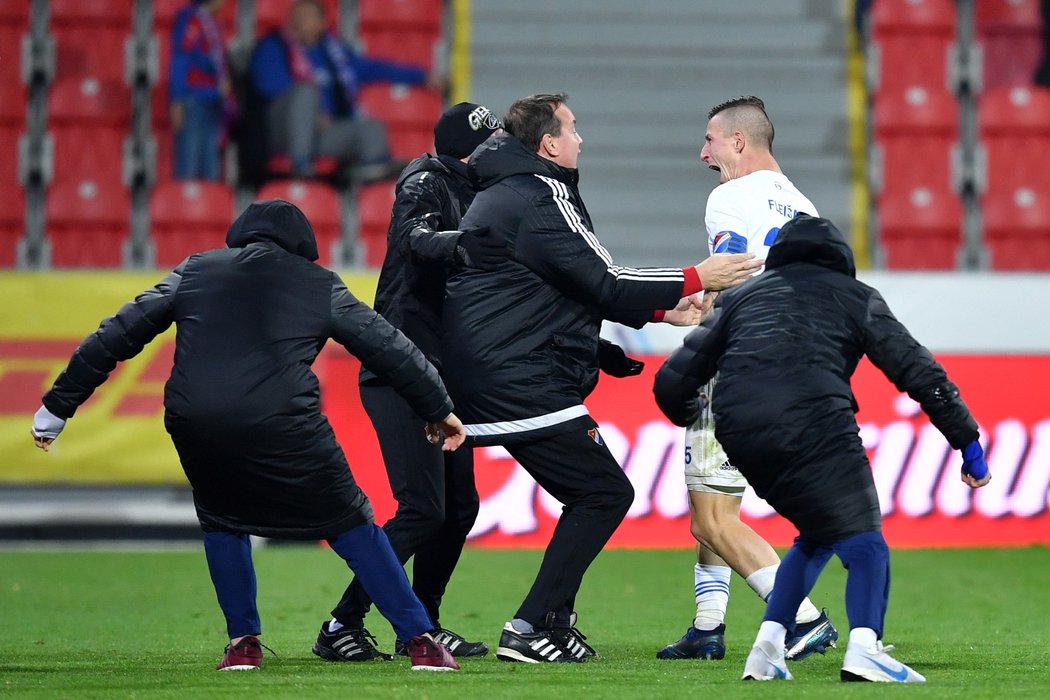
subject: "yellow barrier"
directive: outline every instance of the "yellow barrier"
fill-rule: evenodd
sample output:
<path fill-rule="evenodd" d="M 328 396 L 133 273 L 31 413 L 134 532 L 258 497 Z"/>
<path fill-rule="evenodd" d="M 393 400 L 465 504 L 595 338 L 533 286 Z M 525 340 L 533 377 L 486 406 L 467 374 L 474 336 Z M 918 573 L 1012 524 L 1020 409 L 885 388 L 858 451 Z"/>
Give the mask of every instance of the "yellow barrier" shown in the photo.
<path fill-rule="evenodd" d="M 0 395 L 0 483 L 185 483 L 181 468 L 163 425 L 162 396 L 174 346 L 174 327 L 156 339 L 139 356 L 121 365 L 69 422 L 63 434 L 47 455 L 33 446 L 28 427 L 43 394 L 66 364 L 77 344 L 129 300 L 164 277 L 164 272 L 144 273 L 95 272 L 53 273 L 0 273 Z M 371 304 L 377 281 L 375 274 L 344 275 L 344 281 L 357 297 Z"/>

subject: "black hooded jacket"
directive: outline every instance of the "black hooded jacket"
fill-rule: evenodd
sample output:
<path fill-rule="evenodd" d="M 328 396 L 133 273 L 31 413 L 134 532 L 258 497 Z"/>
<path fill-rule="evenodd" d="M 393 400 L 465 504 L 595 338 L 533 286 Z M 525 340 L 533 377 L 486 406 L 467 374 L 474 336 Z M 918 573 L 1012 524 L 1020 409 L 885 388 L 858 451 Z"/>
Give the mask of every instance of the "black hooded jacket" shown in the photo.
<path fill-rule="evenodd" d="M 480 189 L 462 222 L 462 227 L 487 226 L 507 240 L 513 257 L 492 272 L 463 267 L 446 284 L 443 335 L 444 378 L 475 444 L 506 443 L 533 439 L 592 422 L 581 402 L 597 384 L 599 331 L 603 317 L 642 326 L 655 309 L 672 309 L 682 296 L 684 274 L 681 268 L 630 268 L 617 265 L 593 233 L 590 219 L 577 188 L 578 170 L 561 167 L 528 151 L 520 140 L 506 133 L 488 140 L 473 156 L 470 165 Z"/>
<path fill-rule="evenodd" d="M 697 391 L 717 372 L 719 380 L 712 399 L 716 437 L 758 494 L 805 531 L 833 539 L 856 527 L 856 533 L 879 526 L 878 501 L 854 416 L 857 407 L 849 381 L 864 354 L 900 389 L 916 400 L 953 447 L 959 449 L 978 438 L 977 425 L 942 367 L 893 315 L 878 291 L 856 280 L 853 255 L 841 233 L 828 220 L 801 215 L 784 225 L 766 260 L 766 272 L 718 296 L 712 315 L 690 334 L 658 372 L 654 388 L 657 403 L 672 422 L 685 427 L 695 419 L 698 409 Z M 813 502 L 835 509 L 835 515 L 809 518 Z"/>
<path fill-rule="evenodd" d="M 121 361 L 131 358 L 174 322 L 177 328 L 174 366 L 164 392 L 165 422 L 190 483 L 202 528 L 274 537 L 313 538 L 334 536 L 371 519 L 371 507 L 350 474 L 345 457 L 321 411 L 319 383 L 310 366 L 329 337 L 337 341 L 403 395 L 424 420 L 439 420 L 453 408 L 437 372 L 410 341 L 369 307 L 353 297 L 336 274 L 315 264 L 317 250 L 312 227 L 299 209 L 285 201 L 254 202 L 232 225 L 227 235 L 228 247 L 192 255 L 156 286 L 140 294 L 83 341 L 42 402 L 53 414 L 68 419 Z"/>
<path fill-rule="evenodd" d="M 409 163 L 396 183 L 396 195 L 387 237 L 387 251 L 380 274 L 375 299 L 375 309 L 417 345 L 440 371 L 441 320 L 446 278 L 455 265 L 460 222 L 475 195 L 475 190 L 468 176 L 466 165 L 453 157 L 424 155 Z M 376 381 L 375 375 L 363 367 L 361 382 Z"/>

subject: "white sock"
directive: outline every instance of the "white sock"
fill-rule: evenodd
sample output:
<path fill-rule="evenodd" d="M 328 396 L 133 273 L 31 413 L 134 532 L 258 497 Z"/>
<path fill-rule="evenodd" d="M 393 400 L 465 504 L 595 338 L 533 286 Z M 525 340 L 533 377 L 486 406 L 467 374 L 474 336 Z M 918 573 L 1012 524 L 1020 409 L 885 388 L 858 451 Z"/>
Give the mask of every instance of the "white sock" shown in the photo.
<path fill-rule="evenodd" d="M 333 617 L 332 620 L 328 624 L 328 631 L 332 634 L 345 626 Z"/>
<path fill-rule="evenodd" d="M 786 629 L 782 624 L 772 621 L 763 621 L 755 641 L 757 643 L 765 641 L 771 644 L 774 649 L 783 649 L 786 637 Z"/>
<path fill-rule="evenodd" d="M 850 630 L 849 645 L 858 644 L 862 649 L 867 650 L 877 647 L 877 636 L 874 630 L 870 628 L 854 628 Z"/>
<path fill-rule="evenodd" d="M 530 633 L 534 632 L 534 628 L 532 624 L 523 619 L 515 618 L 511 622 L 512 627 L 516 632 L 523 633 Z"/>
<path fill-rule="evenodd" d="M 746 578 L 746 583 L 766 602 L 773 590 L 776 574 L 779 564 L 775 564 L 759 569 Z M 800 605 L 796 615 L 796 623 L 807 623 L 816 620 L 821 613 L 812 603 L 807 596 Z"/>
<path fill-rule="evenodd" d="M 696 601 L 696 615 L 694 621 L 694 627 L 699 630 L 711 630 L 723 624 L 728 603 L 729 595 L 729 583 L 732 571 L 729 567 L 697 563 L 694 568 L 694 574 Z"/>

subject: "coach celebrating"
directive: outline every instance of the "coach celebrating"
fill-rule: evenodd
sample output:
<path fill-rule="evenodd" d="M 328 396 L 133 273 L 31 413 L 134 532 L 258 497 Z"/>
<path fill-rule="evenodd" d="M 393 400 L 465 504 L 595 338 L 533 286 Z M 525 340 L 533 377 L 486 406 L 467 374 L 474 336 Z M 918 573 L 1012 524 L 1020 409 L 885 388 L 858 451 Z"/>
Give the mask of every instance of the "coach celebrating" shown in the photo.
<path fill-rule="evenodd" d="M 507 133 L 489 139 L 473 157 L 470 165 L 481 189 L 461 223 L 461 228 L 486 227 L 509 241 L 513 258 L 492 270 L 462 269 L 447 281 L 444 311 L 443 356 L 457 361 L 445 367 L 445 379 L 473 444 L 502 444 L 536 481 L 565 506 L 532 588 L 513 619 L 504 626 L 496 656 L 503 660 L 537 663 L 583 660 L 595 654 L 575 627 L 574 601 L 585 572 L 622 520 L 633 500 L 633 487 L 605 445 L 582 401 L 597 384 L 600 324 L 604 318 L 640 326 L 650 320 L 695 324 L 691 296 L 703 288 L 721 289 L 743 281 L 760 266 L 751 255 L 715 256 L 694 267 L 632 268 L 617 265 L 595 235 L 578 189 L 577 161 L 582 141 L 564 93 L 526 97 L 513 104 L 503 122 Z"/>

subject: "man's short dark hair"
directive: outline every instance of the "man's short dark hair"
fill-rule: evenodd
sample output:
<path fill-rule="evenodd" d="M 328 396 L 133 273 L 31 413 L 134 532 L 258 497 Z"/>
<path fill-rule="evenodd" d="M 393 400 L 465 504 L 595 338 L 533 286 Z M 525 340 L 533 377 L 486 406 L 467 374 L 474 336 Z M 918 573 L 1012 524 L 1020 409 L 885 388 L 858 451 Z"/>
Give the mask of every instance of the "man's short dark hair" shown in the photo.
<path fill-rule="evenodd" d="M 721 103 L 712 108 L 707 115 L 709 120 L 718 114 L 722 114 L 727 132 L 739 130 L 771 151 L 775 133 L 772 122 L 765 110 L 764 102 L 760 98 L 753 96 L 741 96 Z"/>
<path fill-rule="evenodd" d="M 505 130 L 523 142 L 531 152 L 538 152 L 543 135 L 559 136 L 561 132 L 561 124 L 554 113 L 559 106 L 567 102 L 568 96 L 565 92 L 554 94 L 537 94 L 520 99 L 511 105 L 503 121 Z"/>

